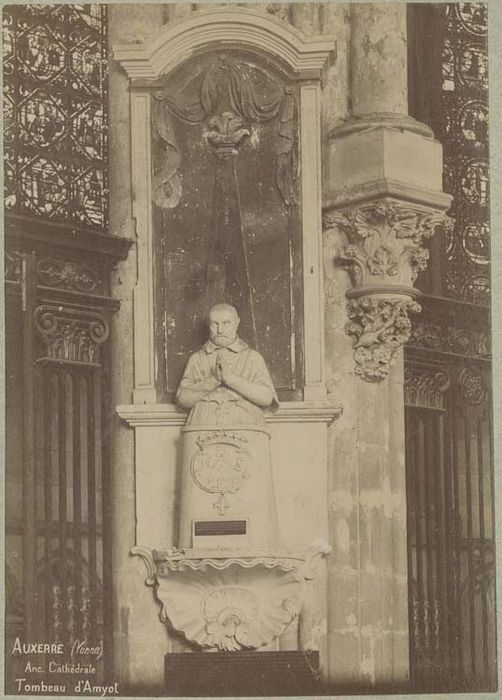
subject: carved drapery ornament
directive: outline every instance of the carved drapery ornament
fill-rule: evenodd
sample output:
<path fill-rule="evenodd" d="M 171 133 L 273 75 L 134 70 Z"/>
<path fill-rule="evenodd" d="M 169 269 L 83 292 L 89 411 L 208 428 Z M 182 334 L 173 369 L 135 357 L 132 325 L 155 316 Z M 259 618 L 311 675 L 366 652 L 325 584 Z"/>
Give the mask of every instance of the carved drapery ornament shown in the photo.
<path fill-rule="evenodd" d="M 324 217 L 324 230 L 340 233 L 345 241 L 335 262 L 342 264 L 350 274 L 353 287 L 347 294 L 348 299 L 347 312 L 349 320 L 345 327 L 346 333 L 353 338 L 356 373 L 366 381 L 380 381 L 388 375 L 398 349 L 410 339 L 411 325 L 408 315 L 411 311 L 417 313 L 422 309 L 414 299 L 417 294 L 413 284 L 419 272 L 426 268 L 429 253 L 423 246 L 423 241 L 433 236 L 437 229 L 450 227 L 452 222 L 443 212 L 424 207 L 406 204 L 393 200 L 381 200 L 357 207 L 327 212 Z"/>
<path fill-rule="evenodd" d="M 45 346 L 47 358 L 53 360 L 91 364 L 98 364 L 100 348 L 107 339 L 109 334 L 109 325 L 105 319 L 100 313 L 44 304 L 37 308 L 34 315 L 35 327 Z"/>
<path fill-rule="evenodd" d="M 226 299 L 238 307 L 253 344 L 259 344 L 249 261 L 250 251 L 249 235 L 242 219 L 240 184 L 236 164 L 249 156 L 249 152 L 259 148 L 263 135 L 261 126 L 268 124 L 273 137 L 273 152 L 269 157 L 275 160 L 275 186 L 287 211 L 291 211 L 298 202 L 297 123 L 297 103 L 294 89 L 277 74 L 248 60 L 243 60 L 231 53 L 211 55 L 187 72 L 168 79 L 163 89 L 155 92 L 153 102 L 153 131 L 154 147 L 153 198 L 156 205 L 163 209 L 175 209 L 183 200 L 182 184 L 183 176 L 182 160 L 194 157 L 189 147 L 178 147 L 184 129 L 191 130 L 214 154 L 214 185 L 212 203 L 212 228 L 208 241 L 208 251 L 204 279 L 200 280 L 202 291 L 197 317 L 200 322 L 210 306 Z"/>

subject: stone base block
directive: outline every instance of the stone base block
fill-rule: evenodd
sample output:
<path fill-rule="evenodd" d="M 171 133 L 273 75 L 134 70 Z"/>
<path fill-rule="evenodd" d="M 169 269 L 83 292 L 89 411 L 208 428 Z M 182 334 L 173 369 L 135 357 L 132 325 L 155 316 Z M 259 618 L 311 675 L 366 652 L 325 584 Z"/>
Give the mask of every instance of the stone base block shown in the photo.
<path fill-rule="evenodd" d="M 314 651 L 284 651 L 282 652 L 239 652 L 207 653 L 199 652 L 179 654 L 168 653 L 165 657 L 165 693 L 167 697 L 207 697 L 271 696 L 320 695 L 319 670 L 319 653 Z"/>
<path fill-rule="evenodd" d="M 349 124 L 331 133 L 330 138 L 329 168 L 326 180 L 327 206 L 343 206 L 361 200 L 377 196 L 390 195 L 414 201 L 419 201 L 445 209 L 449 206 L 450 198 L 442 192 L 442 145 L 431 136 L 411 131 L 407 120 L 377 120 L 373 123 L 357 124 L 352 131 Z"/>

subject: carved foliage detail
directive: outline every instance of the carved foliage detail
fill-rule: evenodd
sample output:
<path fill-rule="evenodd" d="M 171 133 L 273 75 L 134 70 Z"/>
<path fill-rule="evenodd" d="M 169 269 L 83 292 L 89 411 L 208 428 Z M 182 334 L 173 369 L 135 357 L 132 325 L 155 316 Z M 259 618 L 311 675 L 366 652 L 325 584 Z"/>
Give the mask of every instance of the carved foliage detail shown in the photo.
<path fill-rule="evenodd" d="M 109 325 L 100 313 L 70 309 L 61 306 L 41 305 L 36 309 L 34 314 L 35 326 L 45 345 L 48 358 L 63 361 L 73 361 L 85 363 L 99 363 L 99 347 L 107 340 L 109 333 Z"/>
<path fill-rule="evenodd" d="M 430 238 L 439 226 L 449 226 L 448 219 L 444 213 L 386 202 L 387 203 L 375 203 L 342 211 L 330 212 L 324 216 L 324 225 L 326 229 L 337 229 L 346 236 L 347 244 L 342 251 L 341 260 L 345 262 L 350 272 L 355 286 L 372 285 L 380 283 L 399 285 L 410 285 L 416 278 L 419 271 L 425 269 L 430 254 L 421 246 L 424 239 Z"/>
<path fill-rule="evenodd" d="M 210 119 L 204 135 L 215 151 L 217 155 L 225 155 L 231 153 L 236 153 L 236 148 L 245 137 L 249 137 L 251 133 L 249 129 L 245 127 L 241 118 L 232 112 L 225 112 L 221 115 L 218 115 Z"/>
<path fill-rule="evenodd" d="M 408 341 L 411 333 L 411 323 L 408 317 L 408 312 L 418 312 L 422 309 L 416 302 L 407 297 L 386 298 L 366 296 L 355 299 L 349 299 L 347 306 L 349 320 L 345 327 L 346 333 L 353 338 L 354 356 L 356 364 L 355 372 L 367 381 L 379 381 L 386 378 L 395 359 L 395 353 L 402 345 Z"/>
<path fill-rule="evenodd" d="M 284 23 L 289 23 L 290 19 L 290 3 L 268 3 L 266 6 L 266 10 L 269 14 L 273 15 L 280 21 Z"/>
<path fill-rule="evenodd" d="M 90 293 L 101 291 L 102 285 L 102 281 L 94 269 L 84 263 L 67 261 L 63 259 L 50 257 L 39 260 L 37 264 L 37 278 L 40 284 L 47 286 L 71 289 L 81 292 Z"/>
<path fill-rule="evenodd" d="M 431 408 L 442 409 L 444 406 L 444 394 L 449 387 L 450 381 L 448 374 L 444 369 L 437 367 L 424 368 L 410 366 L 405 369 L 404 382 L 405 404 L 425 408 Z"/>
<path fill-rule="evenodd" d="M 453 352 L 461 355 L 490 358 L 490 334 L 476 328 L 466 327 L 467 324 L 460 326 L 446 324 L 428 319 L 423 319 L 414 323 L 410 341 L 410 345 L 445 352 Z"/>

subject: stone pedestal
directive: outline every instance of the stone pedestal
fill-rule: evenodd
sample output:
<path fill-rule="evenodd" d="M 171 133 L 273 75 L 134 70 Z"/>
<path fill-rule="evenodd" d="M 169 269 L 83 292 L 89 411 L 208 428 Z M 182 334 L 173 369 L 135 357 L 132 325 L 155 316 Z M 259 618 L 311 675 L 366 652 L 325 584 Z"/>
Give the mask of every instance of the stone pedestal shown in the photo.
<path fill-rule="evenodd" d="M 222 430 L 183 429 L 185 444 L 182 450 L 178 432 L 186 416 L 173 406 L 119 406 L 119 414 L 136 429 L 136 462 L 138 466 L 137 541 L 142 544 L 131 551 L 144 559 L 148 570 L 147 584 L 154 586 L 156 599 L 161 603 L 161 618 L 191 643 L 203 648 L 232 650 L 264 647 L 268 649 L 316 649 L 325 654 L 326 584 L 323 559 L 330 549 L 322 539 L 326 536 L 325 504 L 326 424 L 339 414 L 339 409 L 290 404 L 268 417 L 268 428 Z M 181 492 L 180 509 L 176 508 L 174 495 Z M 218 511 L 227 504 L 229 509 L 221 516 Z M 159 493 L 173 497 L 155 499 Z M 211 469 L 202 468 L 205 458 Z M 280 533 L 289 547 L 281 543 Z M 282 495 L 276 503 L 275 492 Z M 180 492 L 174 485 L 181 481 Z"/>
<path fill-rule="evenodd" d="M 179 548 L 215 547 L 237 549 L 264 547 L 272 550 L 279 545 L 275 493 L 270 451 L 270 435 L 266 428 L 241 426 L 225 429 L 219 427 L 205 430 L 188 426 L 182 429 L 183 455 L 181 470 L 180 525 Z"/>
<path fill-rule="evenodd" d="M 283 651 L 257 655 L 249 652 L 242 652 L 237 655 L 218 653 L 208 655 L 199 653 L 185 654 L 167 654 L 165 658 L 165 692 L 167 697 L 186 696 L 195 697 L 200 696 L 219 697 L 272 696 L 319 695 L 319 657 L 318 652 Z"/>

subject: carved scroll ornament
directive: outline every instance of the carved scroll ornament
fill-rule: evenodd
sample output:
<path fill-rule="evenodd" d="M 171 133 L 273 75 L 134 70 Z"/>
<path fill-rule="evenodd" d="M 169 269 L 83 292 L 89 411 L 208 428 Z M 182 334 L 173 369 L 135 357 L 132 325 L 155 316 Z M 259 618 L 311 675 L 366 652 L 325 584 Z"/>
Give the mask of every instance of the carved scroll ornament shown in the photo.
<path fill-rule="evenodd" d="M 430 252 L 423 247 L 423 242 L 434 234 L 437 229 L 451 226 L 451 220 L 442 212 L 389 200 L 370 203 L 357 208 L 328 212 L 324 218 L 324 229 L 341 234 L 344 241 L 337 259 L 349 272 L 354 287 L 348 293 L 347 313 L 349 320 L 345 327 L 346 333 L 353 338 L 355 371 L 362 379 L 372 382 L 386 378 L 395 359 L 397 350 L 410 339 L 411 325 L 408 316 L 409 312 L 419 313 L 421 308 L 414 299 L 417 293 L 412 286 L 418 273 L 426 267 Z"/>
<path fill-rule="evenodd" d="M 95 364 L 99 363 L 99 354 L 101 345 L 107 340 L 109 333 L 109 325 L 101 314 L 94 312 L 77 310 L 55 305 L 41 305 L 35 311 L 34 320 L 36 329 L 45 345 L 47 358 L 54 360 Z"/>

